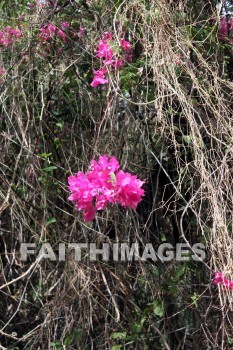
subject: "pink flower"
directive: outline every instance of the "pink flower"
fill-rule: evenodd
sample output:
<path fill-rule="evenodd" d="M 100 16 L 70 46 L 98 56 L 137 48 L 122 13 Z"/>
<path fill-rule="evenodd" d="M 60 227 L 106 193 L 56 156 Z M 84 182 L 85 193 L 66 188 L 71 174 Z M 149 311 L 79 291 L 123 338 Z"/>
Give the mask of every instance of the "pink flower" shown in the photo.
<path fill-rule="evenodd" d="M 132 60 L 132 48 L 130 43 L 122 38 L 119 40 L 118 49 L 116 43 L 114 43 L 111 33 L 107 32 L 102 36 L 102 37 L 97 48 L 96 55 L 98 58 L 103 59 L 103 63 L 105 66 L 109 66 L 112 68 L 116 69 L 120 68 L 124 66 L 124 61 L 128 61 L 128 62 Z M 99 76 L 94 78 L 93 82 L 90 84 L 94 87 L 99 85 L 100 84 L 105 84 L 107 80 L 99 80 L 101 79 L 105 79 L 105 77 L 99 77 Z M 122 50 L 119 50 L 119 46 L 126 52 L 122 52 Z M 113 48 L 116 47 L 116 50 Z"/>
<path fill-rule="evenodd" d="M 64 32 L 60 29 L 57 31 L 57 34 L 61 37 L 64 42 L 66 41 L 66 36 Z"/>
<path fill-rule="evenodd" d="M 109 80 L 105 79 L 105 75 L 107 71 L 107 70 L 104 66 L 102 69 L 98 70 L 94 70 L 94 78 L 90 85 L 95 88 L 96 87 L 99 85 L 103 85 L 109 82 L 107 81 Z"/>
<path fill-rule="evenodd" d="M 69 190 L 72 192 L 68 199 L 76 202 L 76 208 L 80 211 L 84 212 L 84 221 L 90 221 L 94 219 L 96 211 L 105 209 L 109 203 L 118 203 L 125 207 L 136 209 L 137 205 L 141 201 L 145 191 L 141 188 L 144 182 L 140 180 L 136 176 L 129 173 L 125 173 L 121 170 L 119 170 L 120 166 L 115 157 L 109 157 L 105 155 L 99 157 L 98 161 L 92 160 L 90 164 L 90 170 L 85 174 L 82 172 L 78 172 L 76 176 L 71 176 L 68 178 Z"/>
<path fill-rule="evenodd" d="M 115 68 L 124 66 L 124 64 L 123 60 L 115 60 L 115 62 L 113 62 L 113 67 L 115 67 Z"/>
<path fill-rule="evenodd" d="M 11 29 L 10 26 L 8 31 L 6 31 L 10 34 L 8 35 L 14 36 L 18 38 L 21 36 L 21 31 L 18 29 Z"/>
<path fill-rule="evenodd" d="M 219 34 L 223 36 L 227 36 L 229 32 L 230 28 L 229 27 L 229 23 L 231 28 L 232 27 L 232 23 L 233 19 L 230 18 L 228 22 L 228 19 L 226 17 L 222 17 L 220 20 Z"/>
<path fill-rule="evenodd" d="M 105 32 L 107 33 L 104 33 L 103 39 L 106 40 L 111 40 L 109 41 L 113 40 L 112 36 L 109 32 Z"/>
<path fill-rule="evenodd" d="M 231 18 L 227 19 L 226 17 L 222 17 L 220 20 L 219 33 L 219 39 L 223 40 L 224 39 L 228 37 L 231 31 L 233 31 L 233 18 Z M 229 40 L 230 44 L 233 44 L 233 42 L 232 38 Z"/>
<path fill-rule="evenodd" d="M 214 285 L 218 285 L 219 284 L 223 286 L 225 290 L 226 289 L 229 290 L 233 290 L 233 280 L 229 280 L 229 279 L 222 276 L 224 275 L 220 272 L 215 272 L 214 279 L 213 281 Z"/>
<path fill-rule="evenodd" d="M 65 29 L 70 27 L 70 24 L 69 23 L 64 21 L 64 22 L 61 23 L 61 27 Z"/>
<path fill-rule="evenodd" d="M 141 198 L 144 194 L 144 190 L 142 189 L 141 188 L 144 182 L 140 180 L 135 176 L 134 176 L 129 173 L 124 173 L 124 172 L 120 170 L 116 175 L 118 189 L 116 196 L 116 200 L 124 207 L 128 207 L 134 209 L 135 209 L 142 198 Z"/>
<path fill-rule="evenodd" d="M 17 39 L 21 37 L 21 31 L 18 29 L 14 29 L 9 26 L 8 26 L 1 31 L 0 32 L 0 45 L 2 45 L 6 47 L 12 45 Z"/>
<path fill-rule="evenodd" d="M 94 70 L 94 74 L 95 76 L 103 78 L 107 72 L 107 71 L 106 67 L 103 67 L 99 70 Z"/>
<path fill-rule="evenodd" d="M 97 195 L 96 197 L 96 201 L 95 206 L 96 204 L 96 210 L 102 210 L 106 208 L 108 204 L 108 200 L 106 196 L 104 195 Z"/>
<path fill-rule="evenodd" d="M 109 61 L 104 60 L 104 64 L 107 65 L 108 65 L 114 68 L 121 67 L 124 65 L 123 60 L 118 60 L 110 59 L 112 60 L 107 60 Z"/>
<path fill-rule="evenodd" d="M 81 26 L 80 26 L 79 31 L 79 35 L 81 38 L 84 34 L 85 29 Z"/>
<path fill-rule="evenodd" d="M 6 33 L 10 33 L 11 35 L 12 29 L 10 26 L 6 26 L 8 27 L 5 27 L 5 31 Z"/>
<path fill-rule="evenodd" d="M 127 41 L 123 39 L 125 38 L 121 38 L 120 40 L 120 44 L 124 51 L 129 51 L 131 48 L 131 44 Z"/>
<path fill-rule="evenodd" d="M 49 40 L 53 38 L 56 32 L 56 26 L 50 23 L 40 28 L 42 29 L 40 29 L 41 33 L 40 36 L 43 41 L 45 41 Z"/>
<path fill-rule="evenodd" d="M 94 78 L 90 85 L 94 88 L 95 88 L 100 85 L 103 85 L 108 83 L 108 80 L 103 78 L 95 77 Z"/>
<path fill-rule="evenodd" d="M 101 40 L 98 46 L 97 51 L 97 57 L 100 58 L 105 58 L 105 60 L 111 60 L 113 57 L 113 51 L 107 42 L 108 41 L 102 40 Z"/>
<path fill-rule="evenodd" d="M 4 46 L 8 46 L 12 44 L 13 43 L 12 40 L 11 40 L 7 38 L 2 38 L 4 39 L 0 39 L 0 44 Z"/>
<path fill-rule="evenodd" d="M 54 34 L 55 34 L 56 30 L 56 26 L 54 24 L 50 23 L 46 26 L 48 27 L 46 28 L 49 33 Z"/>
<path fill-rule="evenodd" d="M 4 73 L 6 73 L 4 68 L 2 67 L 0 67 L 0 75 L 2 78 L 2 76 L 6 74 Z"/>
<path fill-rule="evenodd" d="M 108 173 L 118 171 L 120 167 L 120 165 L 116 158 L 114 157 L 109 157 L 105 155 L 101 156 L 100 155 L 98 161 L 92 160 L 90 164 L 90 168 L 92 172 L 107 170 Z"/>
<path fill-rule="evenodd" d="M 94 220 L 96 214 L 96 210 L 95 207 L 90 206 L 89 208 L 85 210 L 84 215 L 84 220 L 87 222 Z"/>

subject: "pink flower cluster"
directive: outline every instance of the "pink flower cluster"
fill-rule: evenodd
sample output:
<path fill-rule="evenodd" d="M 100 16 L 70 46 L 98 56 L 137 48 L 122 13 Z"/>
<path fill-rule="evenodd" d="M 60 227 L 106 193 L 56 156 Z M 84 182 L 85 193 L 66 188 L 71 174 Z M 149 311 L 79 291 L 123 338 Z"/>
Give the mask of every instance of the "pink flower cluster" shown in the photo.
<path fill-rule="evenodd" d="M 54 38 L 56 34 L 57 35 L 60 36 L 64 43 L 66 40 L 66 36 L 63 30 L 57 28 L 54 24 L 50 23 L 49 23 L 45 25 L 40 29 L 41 32 L 40 37 L 43 42 L 49 41 L 50 40 Z M 69 25 L 67 22 L 63 22 L 61 26 L 64 28 L 64 29 L 69 27 Z"/>
<path fill-rule="evenodd" d="M 219 34 L 219 36 L 218 34 L 220 40 L 227 39 L 225 38 L 229 37 L 229 42 L 232 46 L 233 44 L 233 40 L 231 36 L 231 34 L 233 31 L 233 18 L 221 17 L 220 19 Z"/>
<path fill-rule="evenodd" d="M 63 21 L 60 26 L 61 28 L 56 27 L 54 24 L 50 23 L 45 24 L 40 30 L 40 40 L 42 43 L 46 43 L 59 36 L 65 44 L 67 37 L 67 30 L 71 29 L 71 25 L 67 22 Z M 82 27 L 81 26 L 78 32 L 71 30 L 73 31 L 69 33 L 69 36 L 72 36 L 73 38 L 78 37 L 82 37 L 84 33 L 84 28 Z"/>
<path fill-rule="evenodd" d="M 96 87 L 99 85 L 102 85 L 108 83 L 108 79 L 105 79 L 105 75 L 107 72 L 107 71 L 106 67 L 103 67 L 99 70 L 94 70 L 94 76 L 95 76 L 91 84 L 91 86 L 95 88 Z"/>
<path fill-rule="evenodd" d="M 141 201 L 145 191 L 141 188 L 144 182 L 138 179 L 137 176 L 120 170 L 120 165 L 116 158 L 104 155 L 99 157 L 98 161 L 92 160 L 90 164 L 90 169 L 85 175 L 83 172 L 79 171 L 76 176 L 70 176 L 68 179 L 70 193 L 69 200 L 76 202 L 76 208 L 80 211 L 84 211 L 84 221 L 92 221 L 95 217 L 97 211 L 105 209 L 109 203 L 117 203 L 125 207 L 136 209 L 137 205 Z"/>
<path fill-rule="evenodd" d="M 9 26 L 0 31 L 0 45 L 4 46 L 2 47 L 7 47 L 13 44 L 17 39 L 21 37 L 21 31 L 18 29 L 14 29 Z"/>
<path fill-rule="evenodd" d="M 229 279 L 222 276 L 224 275 L 220 272 L 215 272 L 214 279 L 213 281 L 214 285 L 218 285 L 219 284 L 225 288 L 223 289 L 232 290 L 233 290 L 233 280 L 229 280 Z"/>
<path fill-rule="evenodd" d="M 130 56 L 129 54 L 131 50 L 131 44 L 123 38 L 120 39 L 118 44 L 115 43 L 111 34 L 107 32 L 100 41 L 97 50 L 97 57 L 103 60 L 104 67 L 99 70 L 94 70 L 94 78 L 90 85 L 93 87 L 97 87 L 98 85 L 102 85 L 108 83 L 108 79 L 105 79 L 105 75 L 107 72 L 106 66 L 116 69 L 121 67 L 124 65 L 123 54 L 125 54 L 126 58 Z"/>

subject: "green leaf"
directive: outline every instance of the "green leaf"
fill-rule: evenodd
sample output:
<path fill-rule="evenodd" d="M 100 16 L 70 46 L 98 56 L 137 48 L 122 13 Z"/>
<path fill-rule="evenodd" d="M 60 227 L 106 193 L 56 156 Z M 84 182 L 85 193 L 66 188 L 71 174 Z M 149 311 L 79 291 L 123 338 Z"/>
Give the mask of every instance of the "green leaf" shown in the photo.
<path fill-rule="evenodd" d="M 70 335 L 66 337 L 64 341 L 64 345 L 68 347 L 71 345 L 73 339 L 71 335 Z"/>
<path fill-rule="evenodd" d="M 195 292 L 193 296 L 191 298 L 196 308 L 197 308 L 198 304 L 197 306 L 197 302 L 199 298 L 198 294 Z"/>
<path fill-rule="evenodd" d="M 133 323 L 135 324 L 132 324 L 132 329 L 134 333 L 140 333 L 142 329 L 142 325 L 137 323 Z"/>
<path fill-rule="evenodd" d="M 56 126 L 60 128 L 61 129 L 65 128 L 64 127 L 64 122 L 59 122 L 55 124 L 57 125 Z"/>
<path fill-rule="evenodd" d="M 55 341 L 57 342 L 51 342 L 50 345 L 51 346 L 55 348 L 57 350 L 62 350 L 63 348 L 62 343 L 59 341 Z"/>
<path fill-rule="evenodd" d="M 127 332 L 115 332 L 117 333 L 113 333 L 111 336 L 112 339 L 121 339 L 121 340 L 126 338 L 127 334 Z"/>
<path fill-rule="evenodd" d="M 164 311 L 163 304 L 160 302 L 162 301 L 156 300 L 152 303 L 153 305 L 153 311 L 156 316 L 161 317 L 164 315 Z"/>
<path fill-rule="evenodd" d="M 54 218 L 48 218 L 45 224 L 47 226 L 51 224 L 56 223 L 56 219 Z"/>
<path fill-rule="evenodd" d="M 40 154 L 40 157 L 44 158 L 48 158 L 48 157 L 52 156 L 52 153 L 44 153 Z"/>
<path fill-rule="evenodd" d="M 191 142 L 191 137 L 188 135 L 184 135 L 183 138 L 184 141 L 189 145 Z"/>
<path fill-rule="evenodd" d="M 52 172 L 52 171 L 57 169 L 57 167 L 55 166 L 51 166 L 41 169 L 45 172 Z"/>

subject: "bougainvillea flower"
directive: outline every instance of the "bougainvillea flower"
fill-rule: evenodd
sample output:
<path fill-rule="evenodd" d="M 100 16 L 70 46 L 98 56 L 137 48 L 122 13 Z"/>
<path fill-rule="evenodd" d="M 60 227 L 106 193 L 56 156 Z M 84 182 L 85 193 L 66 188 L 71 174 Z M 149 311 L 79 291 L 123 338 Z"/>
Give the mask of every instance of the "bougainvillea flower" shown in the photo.
<path fill-rule="evenodd" d="M 45 26 L 41 27 L 40 32 L 41 30 L 41 34 L 40 36 L 43 41 L 46 41 L 53 38 L 56 32 L 56 26 L 51 23 L 47 24 Z"/>
<path fill-rule="evenodd" d="M 120 44 L 124 51 L 129 51 L 131 49 L 131 45 L 130 42 L 127 41 L 122 38 L 120 40 Z"/>
<path fill-rule="evenodd" d="M 113 62 L 113 66 L 114 68 L 118 67 L 122 67 L 124 64 L 123 60 L 115 60 L 114 64 Z"/>
<path fill-rule="evenodd" d="M 79 29 L 79 35 L 81 38 L 84 34 L 85 29 L 81 26 Z"/>
<path fill-rule="evenodd" d="M 56 30 L 56 26 L 54 24 L 50 23 L 49 23 L 46 28 L 46 31 L 47 29 L 49 33 L 55 34 Z"/>
<path fill-rule="evenodd" d="M 0 67 L 0 75 L 2 78 L 2 76 L 6 74 L 4 73 L 6 73 L 4 68 L 2 67 Z"/>
<path fill-rule="evenodd" d="M 64 42 L 66 41 L 66 36 L 64 32 L 60 29 L 57 31 L 57 34 L 61 37 Z"/>
<path fill-rule="evenodd" d="M 116 199 L 124 208 L 128 207 L 133 209 L 137 209 L 136 208 L 142 197 L 145 191 L 141 188 L 144 182 L 136 178 L 138 177 L 130 174 L 131 173 L 126 173 L 121 170 L 116 174 L 116 181 L 118 188 Z"/>
<path fill-rule="evenodd" d="M 108 65 L 114 68 L 121 67 L 125 64 L 124 63 L 123 60 L 115 60 L 111 59 L 113 60 L 107 60 L 109 61 L 104 60 L 104 64 L 107 65 Z"/>
<path fill-rule="evenodd" d="M 96 87 L 99 85 L 103 85 L 109 82 L 107 81 L 109 80 L 105 79 L 105 75 L 107 71 L 108 70 L 104 67 L 99 70 L 95 70 L 93 71 L 94 73 L 94 78 L 91 84 L 90 85 L 95 88 Z"/>
<path fill-rule="evenodd" d="M 233 18 L 231 18 L 227 19 L 226 17 L 222 17 L 220 20 L 220 24 L 219 31 L 220 35 L 227 36 L 232 29 L 233 31 Z"/>
<path fill-rule="evenodd" d="M 92 206 L 89 207 L 89 208 L 85 210 L 84 215 L 84 219 L 86 222 L 94 220 L 96 213 L 96 208 Z"/>
<path fill-rule="evenodd" d="M 132 61 L 132 47 L 130 43 L 123 38 L 120 39 L 119 42 L 113 40 L 112 34 L 106 31 L 102 37 L 97 48 L 96 56 L 101 59 L 104 65 L 109 67 L 109 73 L 113 67 L 114 71 L 124 66 L 125 61 L 129 62 Z M 108 81 L 105 77 L 95 75 L 93 80 L 91 83 L 91 87 L 96 87 L 100 85 L 106 84 Z"/>
<path fill-rule="evenodd" d="M 61 27 L 65 29 L 65 28 L 69 28 L 70 26 L 70 24 L 69 23 L 64 21 L 64 22 L 61 23 Z"/>
<path fill-rule="evenodd" d="M 21 31 L 18 29 L 14 29 L 9 26 L 7 26 L 7 27 L 0 31 L 0 45 L 7 47 L 8 46 L 13 44 L 17 39 L 21 37 Z"/>
<path fill-rule="evenodd" d="M 100 58 L 104 58 L 106 60 L 111 60 L 113 57 L 113 51 L 112 49 L 106 40 L 101 40 L 98 46 L 97 51 L 97 57 Z"/>
<path fill-rule="evenodd" d="M 108 80 L 103 78 L 98 77 L 94 77 L 94 78 L 90 85 L 94 88 L 95 88 L 100 85 L 103 85 L 108 83 Z"/>
<path fill-rule="evenodd" d="M 220 17 L 220 22 L 218 35 L 219 39 L 225 39 L 231 34 L 229 33 L 233 31 L 233 18 L 222 17 L 221 19 Z M 233 40 L 231 37 L 229 41 L 231 45 L 232 43 L 233 45 Z"/>
<path fill-rule="evenodd" d="M 17 37 L 18 39 L 21 35 L 21 31 L 18 29 L 14 29 L 10 27 L 6 27 L 5 30 L 5 31 L 8 35 Z"/>
<path fill-rule="evenodd" d="M 222 276 L 224 275 L 220 272 L 215 272 L 214 276 L 214 280 L 213 281 L 214 285 L 218 285 L 219 284 L 225 289 L 229 290 L 233 290 L 233 280 L 229 280 L 229 279 Z"/>
<path fill-rule="evenodd" d="M 109 41 L 113 40 L 113 38 L 110 32 L 105 32 L 107 33 L 104 33 L 103 39 L 106 40 L 111 40 Z"/>
<path fill-rule="evenodd" d="M 120 165 L 116 158 L 114 157 L 109 157 L 105 155 L 102 156 L 99 156 L 99 157 L 98 161 L 92 160 L 90 164 L 90 168 L 92 172 L 107 170 L 108 173 L 119 171 Z M 105 70 L 104 71 L 105 73 Z"/>
<path fill-rule="evenodd" d="M 120 165 L 116 158 L 103 155 L 97 161 L 92 160 L 90 164 L 90 170 L 85 174 L 79 171 L 76 176 L 71 176 L 68 178 L 69 190 L 72 192 L 68 199 L 75 202 L 75 206 L 79 211 L 83 211 L 85 221 L 92 221 L 95 217 L 97 210 L 103 210 L 111 203 L 116 203 L 121 205 L 126 208 L 136 209 L 137 205 L 141 201 L 145 191 L 141 188 L 144 182 L 138 179 L 136 175 L 132 175 L 121 170 L 120 169 Z"/>

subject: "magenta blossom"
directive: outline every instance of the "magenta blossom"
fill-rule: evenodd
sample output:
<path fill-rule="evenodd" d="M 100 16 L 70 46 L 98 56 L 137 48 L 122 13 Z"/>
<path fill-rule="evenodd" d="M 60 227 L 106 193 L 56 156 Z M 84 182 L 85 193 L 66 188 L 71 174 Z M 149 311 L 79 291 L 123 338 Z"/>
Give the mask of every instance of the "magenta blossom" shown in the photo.
<path fill-rule="evenodd" d="M 48 41 L 52 39 L 57 35 L 62 38 L 62 39 L 65 43 L 66 39 L 66 36 L 64 32 L 60 29 L 57 28 L 54 24 L 50 23 L 45 25 L 40 29 L 41 33 L 40 36 L 43 42 L 44 41 Z M 65 23 L 67 22 L 63 22 L 63 26 Z"/>
<path fill-rule="evenodd" d="M 145 191 L 141 188 L 144 182 L 138 179 L 137 180 L 137 176 L 126 173 L 121 170 L 116 174 L 116 183 L 118 187 L 117 193 L 116 194 L 116 198 L 117 202 L 121 204 L 124 208 L 128 207 L 133 209 L 137 209 L 136 208 L 142 197 Z"/>
<path fill-rule="evenodd" d="M 131 44 L 127 41 L 122 38 L 120 40 L 120 44 L 124 51 L 129 51 L 131 48 Z"/>
<path fill-rule="evenodd" d="M 103 64 L 109 67 L 109 72 L 111 72 L 111 68 L 115 70 L 119 70 L 120 68 L 124 66 L 124 62 L 130 62 L 132 59 L 132 48 L 130 43 L 123 38 L 120 39 L 118 43 L 114 42 L 112 35 L 107 31 L 102 37 L 97 48 L 96 56 L 101 59 Z M 104 77 L 106 76 L 95 75 L 93 80 L 90 86 L 95 87 L 105 84 L 109 81 Z M 98 72 L 97 70 L 93 73 Z"/>
<path fill-rule="evenodd" d="M 41 36 L 42 41 L 46 41 L 51 39 L 55 36 L 56 30 L 56 26 L 54 24 L 50 23 L 48 24 L 47 24 L 42 27 L 41 26 L 40 32 L 41 30 L 40 38 Z"/>
<path fill-rule="evenodd" d="M 225 289 L 229 290 L 233 290 L 233 280 L 229 280 L 229 279 L 222 276 L 224 275 L 220 272 L 215 272 L 214 279 L 213 281 L 214 285 L 218 285 L 219 284 Z"/>
<path fill-rule="evenodd" d="M 104 78 L 96 77 L 95 76 L 91 84 L 90 85 L 94 88 L 95 88 L 100 85 L 103 85 L 108 83 L 108 80 Z"/>
<path fill-rule="evenodd" d="M 57 35 L 61 37 L 64 42 L 66 41 L 66 36 L 64 32 L 60 29 L 57 31 Z"/>
<path fill-rule="evenodd" d="M 233 29 L 233 18 L 229 18 L 229 19 L 225 17 L 221 17 L 220 22 L 218 36 L 221 40 L 225 39 L 229 37 L 230 40 L 229 41 L 230 44 L 233 45 L 233 40 L 231 36 L 229 35 L 232 33 Z"/>
<path fill-rule="evenodd" d="M 79 35 L 81 38 L 84 34 L 85 29 L 81 26 L 80 26 L 79 31 Z"/>
<path fill-rule="evenodd" d="M 0 76 L 3 77 L 1 76 L 5 75 L 6 72 L 4 68 L 2 67 L 0 67 Z"/>
<path fill-rule="evenodd" d="M 65 29 L 65 28 L 69 28 L 70 26 L 70 24 L 69 23 L 64 21 L 64 22 L 61 23 L 61 27 Z"/>
<path fill-rule="evenodd" d="M 4 46 L 5 47 L 12 45 L 15 41 L 21 37 L 21 31 L 18 29 L 14 29 L 9 26 L 8 26 L 1 30 L 0 31 L 0 45 Z"/>
<path fill-rule="evenodd" d="M 113 39 L 113 38 L 110 32 L 105 32 L 103 38 L 104 40 L 108 40 L 112 41 Z"/>
<path fill-rule="evenodd" d="M 126 173 L 120 170 L 120 165 L 116 158 L 104 155 L 99 157 L 98 161 L 92 160 L 90 164 L 90 170 L 85 174 L 79 171 L 76 176 L 70 176 L 68 179 L 70 193 L 69 200 L 76 202 L 76 207 L 79 211 L 83 211 L 85 221 L 92 221 L 95 217 L 96 212 L 99 210 L 103 210 L 107 207 L 109 203 L 116 203 L 121 205 L 126 208 L 136 209 L 137 205 L 141 201 L 145 191 L 141 188 L 144 182 L 138 179 L 136 175 L 131 175 L 130 173 Z"/>
<path fill-rule="evenodd" d="M 116 60 L 112 59 L 107 61 L 105 59 L 104 64 L 107 65 L 108 65 L 114 68 L 122 67 L 124 64 L 123 60 Z"/>
<path fill-rule="evenodd" d="M 96 87 L 100 85 L 103 85 L 109 82 L 107 81 L 109 80 L 105 79 L 105 75 L 107 71 L 108 70 L 104 67 L 99 70 L 95 70 L 93 71 L 94 73 L 94 78 L 91 84 L 91 86 L 95 88 Z"/>
<path fill-rule="evenodd" d="M 101 40 L 98 46 L 97 51 L 97 57 L 100 58 L 104 58 L 106 60 L 111 60 L 113 57 L 113 51 L 112 49 L 106 40 Z"/>

